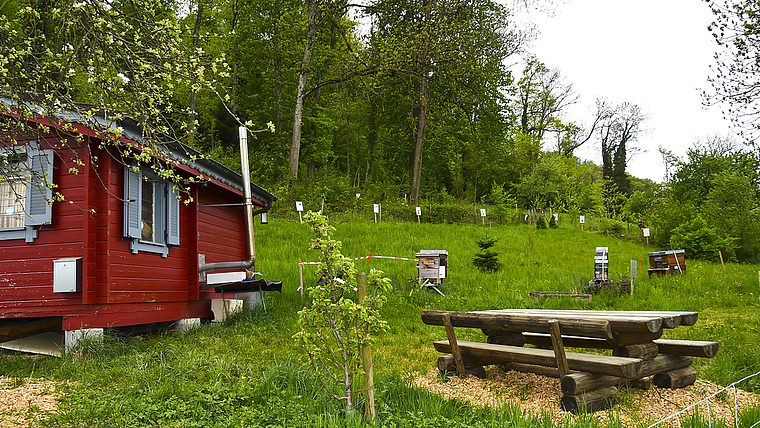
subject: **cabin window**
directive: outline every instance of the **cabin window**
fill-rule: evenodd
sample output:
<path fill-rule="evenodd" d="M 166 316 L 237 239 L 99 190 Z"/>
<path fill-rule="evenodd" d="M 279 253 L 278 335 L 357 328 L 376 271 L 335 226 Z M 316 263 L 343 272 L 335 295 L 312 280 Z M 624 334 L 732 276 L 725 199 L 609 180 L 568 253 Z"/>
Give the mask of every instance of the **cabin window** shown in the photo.
<path fill-rule="evenodd" d="M 25 145 L 0 149 L 0 240 L 23 239 L 27 242 L 32 242 L 38 237 L 38 230 L 35 226 L 50 225 L 52 217 L 52 198 L 53 152 L 48 150 L 40 150 L 36 143 Z"/>
<path fill-rule="evenodd" d="M 125 169 L 124 208 L 124 236 L 132 240 L 130 245 L 132 252 L 136 254 L 142 251 L 161 254 L 164 258 L 168 255 L 169 247 L 179 245 L 179 205 L 178 192 L 172 182 L 161 179 L 149 168 L 128 165 Z"/>

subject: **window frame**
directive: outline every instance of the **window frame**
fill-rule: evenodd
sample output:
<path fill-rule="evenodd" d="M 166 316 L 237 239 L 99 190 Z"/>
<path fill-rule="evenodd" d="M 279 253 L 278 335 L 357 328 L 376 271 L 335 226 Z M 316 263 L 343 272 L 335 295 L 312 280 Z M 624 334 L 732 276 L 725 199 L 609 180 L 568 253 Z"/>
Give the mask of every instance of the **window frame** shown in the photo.
<path fill-rule="evenodd" d="M 170 246 L 179 246 L 179 201 L 177 188 L 172 182 L 159 178 L 157 174 L 148 167 L 136 165 L 125 166 L 124 175 L 124 228 L 123 237 L 131 239 L 130 248 L 132 253 L 146 252 L 159 254 L 167 258 Z M 145 181 L 153 182 L 153 236 L 152 240 L 143 239 L 142 233 L 143 221 L 143 194 Z"/>
<path fill-rule="evenodd" d="M 21 165 L 19 171 L 26 189 L 23 202 L 24 226 L 0 228 L 0 240 L 9 240 L 24 239 L 26 243 L 31 243 L 38 238 L 38 233 L 41 226 L 52 225 L 52 193 L 54 154 L 53 150 L 42 150 L 35 140 L 25 145 L 0 148 L 0 153 L 7 158 L 11 156 L 19 157 L 18 161 L 13 159 L 13 164 Z M 10 164 L 0 167 L 1 168 L 8 168 Z"/>

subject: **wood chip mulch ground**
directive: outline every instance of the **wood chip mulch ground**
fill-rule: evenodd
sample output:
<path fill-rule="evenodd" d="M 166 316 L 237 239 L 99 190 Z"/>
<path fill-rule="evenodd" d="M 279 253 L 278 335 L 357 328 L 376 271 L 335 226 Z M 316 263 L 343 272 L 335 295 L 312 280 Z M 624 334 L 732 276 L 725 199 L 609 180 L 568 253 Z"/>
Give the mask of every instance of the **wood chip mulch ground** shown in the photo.
<path fill-rule="evenodd" d="M 44 413 L 57 410 L 57 399 L 60 395 L 56 390 L 56 383 L 47 381 L 10 379 L 0 376 L 0 427 L 16 428 L 27 427 L 40 417 L 44 417 Z"/>
<path fill-rule="evenodd" d="M 543 412 L 548 412 L 559 426 L 567 420 L 573 421 L 578 417 L 560 409 L 561 392 L 559 379 L 542 376 L 530 373 L 521 373 L 513 371 L 502 371 L 495 366 L 486 370 L 487 376 L 485 380 L 472 376 L 462 379 L 455 376 L 443 379 L 436 369 L 414 378 L 415 385 L 450 399 L 455 398 L 479 406 L 499 407 L 508 404 L 519 406 L 525 414 L 541 416 Z M 594 417 L 604 421 L 614 418 L 619 418 L 623 427 L 631 427 L 639 425 L 646 420 L 652 423 L 667 417 L 721 390 L 722 386 L 698 379 L 694 385 L 675 390 L 652 388 L 646 391 L 637 389 L 621 390 L 621 403 L 608 410 L 594 413 Z M 734 388 L 709 400 L 711 418 L 723 419 L 730 426 L 734 426 Z M 736 397 L 739 409 L 759 402 L 759 396 L 736 388 Z M 700 404 L 697 409 L 704 418 L 708 413 L 707 404 Z M 678 421 L 674 420 L 673 424 L 664 426 L 678 426 Z"/>

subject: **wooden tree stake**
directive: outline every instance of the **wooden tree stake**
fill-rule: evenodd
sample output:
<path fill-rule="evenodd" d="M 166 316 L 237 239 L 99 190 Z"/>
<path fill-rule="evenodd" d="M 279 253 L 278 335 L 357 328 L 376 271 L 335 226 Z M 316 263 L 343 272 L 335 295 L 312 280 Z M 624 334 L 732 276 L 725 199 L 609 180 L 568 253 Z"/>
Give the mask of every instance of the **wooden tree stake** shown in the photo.
<path fill-rule="evenodd" d="M 443 313 L 443 320 L 447 335 L 449 343 L 451 347 L 451 352 L 454 357 L 458 372 L 460 377 L 464 378 L 466 375 L 466 373 L 464 365 L 456 338 L 451 321 L 449 313 Z"/>
<path fill-rule="evenodd" d="M 551 331 L 552 343 L 559 372 L 560 378 L 565 376 L 569 373 L 569 368 L 560 331 L 559 320 L 555 319 L 549 321 Z"/>
<path fill-rule="evenodd" d="M 364 384 L 365 388 L 364 392 L 365 400 L 365 416 L 368 421 L 374 421 L 376 413 L 375 410 L 373 373 L 373 364 L 371 346 L 368 345 L 362 349 L 362 356 L 364 372 Z M 358 291 L 359 303 L 367 297 L 367 276 L 365 272 L 361 272 L 357 273 Z"/>
<path fill-rule="evenodd" d="M 721 262 L 722 268 L 725 275 L 726 272 L 725 267 L 724 260 L 722 256 L 722 253 L 719 249 L 719 255 Z M 676 261 L 677 259 L 677 254 L 676 256 Z"/>

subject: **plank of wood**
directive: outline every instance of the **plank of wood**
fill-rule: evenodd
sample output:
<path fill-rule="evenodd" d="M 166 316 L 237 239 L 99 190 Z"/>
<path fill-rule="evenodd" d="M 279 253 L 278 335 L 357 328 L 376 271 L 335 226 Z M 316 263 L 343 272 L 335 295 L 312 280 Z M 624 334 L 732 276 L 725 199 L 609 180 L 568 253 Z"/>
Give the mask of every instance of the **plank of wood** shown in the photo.
<path fill-rule="evenodd" d="M 561 379 L 561 386 L 564 394 L 577 394 L 587 391 L 622 384 L 628 380 L 618 376 L 602 375 L 588 372 L 570 373 Z M 656 357 L 652 360 L 643 362 L 642 367 L 638 375 L 633 379 L 641 379 L 660 372 L 666 372 L 681 369 L 690 366 L 693 360 L 692 357 L 664 354 Z"/>
<path fill-rule="evenodd" d="M 492 335 L 488 335 L 487 339 L 487 343 L 506 345 L 517 346 L 523 346 L 525 343 L 525 339 L 522 333 L 506 333 L 508 334 Z"/>
<path fill-rule="evenodd" d="M 652 341 L 645 342 L 617 347 L 613 351 L 613 355 L 626 357 L 637 358 L 644 360 L 650 360 L 656 357 L 659 352 L 658 346 Z"/>
<path fill-rule="evenodd" d="M 613 334 L 613 338 L 610 343 L 612 343 L 615 347 L 624 346 L 650 341 L 658 339 L 662 336 L 663 332 L 661 329 L 659 332 L 653 333 L 625 333 L 614 331 Z"/>
<path fill-rule="evenodd" d="M 461 356 L 460 350 L 458 346 L 454 330 L 448 313 L 443 314 L 443 318 L 444 324 L 451 350 L 452 355 L 453 355 L 459 376 L 463 378 L 466 377 L 465 367 L 463 362 Z"/>
<path fill-rule="evenodd" d="M 439 371 L 443 373 L 451 371 L 457 371 L 455 360 L 453 355 L 443 355 L 437 358 L 436 365 Z M 466 370 L 467 369 L 499 364 L 499 361 L 469 357 L 464 357 L 463 362 Z"/>
<path fill-rule="evenodd" d="M 594 311 L 568 311 L 554 310 L 532 309 L 508 309 L 504 310 L 474 311 L 470 313 L 493 313 L 519 315 L 538 317 L 548 317 L 560 319 L 606 320 L 610 323 L 610 327 L 614 331 L 629 333 L 654 333 L 660 331 L 663 327 L 663 317 L 659 316 L 644 316 L 624 315 L 616 314 L 612 312 L 602 313 L 598 313 Z"/>
<path fill-rule="evenodd" d="M 678 319 L 679 324 L 674 325 L 673 328 L 677 325 L 692 326 L 698 321 L 698 312 L 688 311 L 615 311 L 593 310 L 565 310 L 543 309 L 503 309 L 498 311 L 510 313 L 519 313 L 522 311 L 540 312 L 547 311 L 558 313 L 584 314 L 606 315 L 617 316 L 629 316 L 646 317 L 659 316 L 663 317 L 664 324 L 672 325 Z"/>
<path fill-rule="evenodd" d="M 548 367 L 530 364 L 518 363 L 507 363 L 502 365 L 503 369 L 508 370 L 512 370 L 517 372 L 526 373 L 532 373 L 543 376 L 555 378 L 560 378 L 558 369 L 555 367 Z M 571 371 L 569 373 L 575 373 L 577 372 Z"/>
<path fill-rule="evenodd" d="M 483 329 L 494 332 L 496 336 L 508 332 L 520 332 L 525 331 L 543 333 L 551 333 L 548 321 L 555 317 L 543 316 L 530 316 L 513 314 L 463 312 L 449 312 L 453 327 L 463 327 Z M 569 317 L 563 317 L 559 319 L 561 329 L 565 334 L 609 339 L 613 338 L 609 322 L 603 319 L 588 320 Z M 443 315 L 446 311 L 423 310 L 421 317 L 423 322 L 429 325 L 443 325 Z"/>
<path fill-rule="evenodd" d="M 562 335 L 562 339 L 565 347 L 574 348 L 601 349 L 613 349 L 615 346 L 604 339 Z M 535 345 L 547 349 L 551 348 L 552 344 L 550 335 L 538 333 L 523 333 L 525 343 Z"/>
<path fill-rule="evenodd" d="M 567 375 L 569 373 L 569 369 L 565 351 L 558 320 L 556 319 L 549 321 L 551 328 L 551 335 L 553 348 L 560 377 Z"/>
<path fill-rule="evenodd" d="M 666 339 L 660 339 L 653 341 L 658 347 L 660 353 L 708 358 L 714 357 L 717 353 L 719 346 L 719 342 L 705 341 L 673 340 Z"/>
<path fill-rule="evenodd" d="M 533 348 L 528 348 L 463 341 L 459 341 L 458 345 L 463 356 L 483 358 L 506 362 L 513 362 L 546 366 L 555 368 L 557 363 L 553 350 L 548 350 Z M 569 369 L 629 378 L 634 378 L 638 376 L 642 366 L 642 360 L 631 358 L 575 353 L 566 353 Z M 448 341 L 435 341 L 434 346 L 439 352 L 450 353 L 452 348 Z"/>

